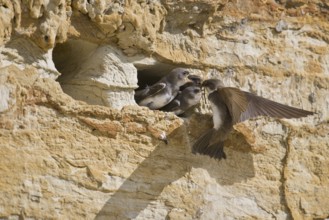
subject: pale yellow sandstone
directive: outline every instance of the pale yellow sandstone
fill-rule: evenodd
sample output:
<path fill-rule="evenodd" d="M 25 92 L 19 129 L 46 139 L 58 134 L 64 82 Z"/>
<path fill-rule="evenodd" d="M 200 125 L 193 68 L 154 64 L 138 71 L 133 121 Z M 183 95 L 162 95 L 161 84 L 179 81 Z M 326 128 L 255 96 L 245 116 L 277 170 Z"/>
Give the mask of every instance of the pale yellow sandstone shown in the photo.
<path fill-rule="evenodd" d="M 197 219 L 325 219 L 329 217 L 329 111 L 329 5 L 325 1 L 315 0 L 271 1 L 237 1 L 215 0 L 167 1 L 147 0 L 141 1 L 77 0 L 35 1 L 1 0 L 0 6 L 0 219 Z M 260 117 L 238 124 L 224 145 L 228 160 L 218 161 L 191 153 L 191 147 L 196 139 L 212 125 L 209 106 L 206 99 L 184 119 L 172 114 L 137 106 L 133 97 L 138 80 L 156 80 L 177 66 L 189 68 L 190 72 L 206 78 L 219 77 L 227 86 L 234 86 L 282 103 L 317 112 L 314 116 L 301 119 L 283 120 Z"/>

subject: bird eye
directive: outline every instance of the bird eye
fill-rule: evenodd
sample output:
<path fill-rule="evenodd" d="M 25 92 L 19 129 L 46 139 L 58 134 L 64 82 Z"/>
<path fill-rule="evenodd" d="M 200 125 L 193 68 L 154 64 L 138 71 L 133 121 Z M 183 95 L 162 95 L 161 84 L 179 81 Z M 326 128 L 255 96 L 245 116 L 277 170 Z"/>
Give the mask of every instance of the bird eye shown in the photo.
<path fill-rule="evenodd" d="M 189 75 L 189 72 L 188 71 L 184 71 L 183 74 L 185 76 Z"/>

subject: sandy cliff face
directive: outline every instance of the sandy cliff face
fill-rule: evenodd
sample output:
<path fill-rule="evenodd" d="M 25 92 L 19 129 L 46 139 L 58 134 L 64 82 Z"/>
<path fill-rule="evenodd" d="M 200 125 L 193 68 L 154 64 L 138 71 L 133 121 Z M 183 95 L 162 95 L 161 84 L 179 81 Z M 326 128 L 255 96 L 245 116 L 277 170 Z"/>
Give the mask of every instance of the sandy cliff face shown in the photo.
<path fill-rule="evenodd" d="M 324 219 L 329 217 L 329 47 L 329 4 L 324 0 L 258 1 L 197 0 L 183 1 L 158 0 L 130 1 L 95 1 L 75 0 L 35 1 L 1 0 L 0 9 L 0 219 L 304 219 Z M 188 118 L 180 118 L 170 114 L 137 106 L 133 98 L 134 91 L 138 86 L 153 82 L 176 66 L 183 66 L 204 78 L 219 77 L 225 83 L 289 105 L 314 111 L 316 115 L 297 120 L 282 120 L 259 118 L 235 125 L 235 130 L 225 144 L 228 160 L 218 161 L 191 153 L 191 144 L 212 124 L 206 99 Z M 165 144 L 162 138 L 166 134 L 169 143 Z"/>

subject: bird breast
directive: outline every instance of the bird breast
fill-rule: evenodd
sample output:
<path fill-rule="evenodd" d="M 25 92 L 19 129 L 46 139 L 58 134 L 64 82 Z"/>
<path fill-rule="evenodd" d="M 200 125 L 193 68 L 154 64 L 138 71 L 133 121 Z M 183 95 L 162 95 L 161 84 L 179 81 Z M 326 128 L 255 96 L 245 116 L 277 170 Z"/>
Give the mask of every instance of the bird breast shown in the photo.
<path fill-rule="evenodd" d="M 218 130 L 223 125 L 225 114 L 224 109 L 218 107 L 218 106 L 211 102 L 211 105 L 213 113 L 213 119 L 214 129 Z"/>
<path fill-rule="evenodd" d="M 167 104 L 174 98 L 171 90 L 167 89 L 164 89 L 164 90 L 153 96 L 148 97 L 142 100 L 138 105 L 147 106 L 151 109 L 158 109 L 166 105 Z"/>
<path fill-rule="evenodd" d="M 169 103 L 174 97 L 173 97 L 171 93 L 167 92 L 169 93 L 158 94 L 160 95 L 155 96 L 154 105 L 155 105 L 155 109 L 161 108 L 162 107 Z"/>

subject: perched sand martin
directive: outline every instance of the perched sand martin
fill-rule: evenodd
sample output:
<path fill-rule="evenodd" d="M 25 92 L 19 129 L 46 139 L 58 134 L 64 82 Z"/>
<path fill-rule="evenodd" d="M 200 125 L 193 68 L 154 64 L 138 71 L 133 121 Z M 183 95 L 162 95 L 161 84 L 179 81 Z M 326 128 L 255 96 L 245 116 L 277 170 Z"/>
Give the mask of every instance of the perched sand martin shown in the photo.
<path fill-rule="evenodd" d="M 179 93 L 176 97 L 176 98 L 163 108 L 161 110 L 165 111 L 169 111 L 175 113 L 176 115 L 180 115 L 182 114 L 187 110 L 199 103 L 201 98 L 202 92 L 200 87 L 198 86 L 189 86 Z"/>
<path fill-rule="evenodd" d="M 162 108 L 160 110 L 171 112 L 173 112 L 177 115 L 181 115 L 182 114 L 187 110 L 199 103 L 201 98 L 202 93 L 201 90 L 201 83 L 202 81 L 200 76 L 194 75 L 189 75 L 188 77 L 191 81 L 188 82 L 181 86 L 178 94 L 172 101 Z"/>
<path fill-rule="evenodd" d="M 142 106 L 146 106 L 153 110 L 159 109 L 167 104 L 175 98 L 179 92 L 179 88 L 187 82 L 189 73 L 186 69 L 182 68 L 177 68 L 172 70 L 169 74 L 165 76 L 159 81 L 153 85 L 146 88 L 142 90 L 136 91 L 135 98 L 138 104 Z"/>

